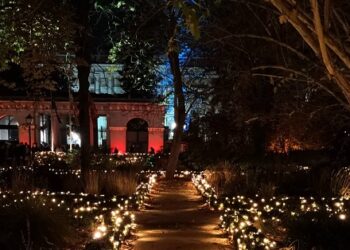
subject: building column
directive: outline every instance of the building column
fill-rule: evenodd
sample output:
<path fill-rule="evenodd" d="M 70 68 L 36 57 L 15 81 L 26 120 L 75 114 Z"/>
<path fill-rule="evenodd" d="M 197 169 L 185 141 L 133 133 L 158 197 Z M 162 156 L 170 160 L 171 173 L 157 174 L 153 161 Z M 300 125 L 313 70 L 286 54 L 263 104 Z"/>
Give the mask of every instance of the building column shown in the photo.
<path fill-rule="evenodd" d="M 112 94 L 113 82 L 113 77 L 111 76 L 107 78 L 106 77 L 107 83 L 107 92 L 108 94 Z"/>
<path fill-rule="evenodd" d="M 148 152 L 153 148 L 155 152 L 163 150 L 164 144 L 164 128 L 148 128 Z"/>
<path fill-rule="evenodd" d="M 37 146 L 38 148 L 40 145 L 40 121 L 39 116 L 41 115 L 37 112 L 34 112 L 33 119 L 33 123 L 31 127 L 31 131 L 32 135 L 31 137 L 32 145 L 35 143 Z"/>
<path fill-rule="evenodd" d="M 26 144 L 27 142 L 28 146 L 30 141 L 29 138 L 29 127 L 25 125 L 21 125 L 23 126 L 19 126 L 19 142 L 22 143 Z M 33 145 L 35 143 L 34 138 L 35 133 L 34 132 L 34 125 L 31 125 L 31 136 L 30 134 L 31 140 L 31 145 Z"/>
<path fill-rule="evenodd" d="M 17 120 L 19 124 L 18 129 L 18 137 L 20 143 L 27 144 L 29 145 L 29 128 L 27 124 L 26 123 L 26 119 L 25 119 L 27 114 L 26 114 L 24 110 L 22 113 L 17 116 L 16 117 Z M 33 139 L 32 142 L 33 144 Z"/>
<path fill-rule="evenodd" d="M 96 75 L 94 76 L 95 78 L 95 93 L 98 94 L 100 93 L 100 75 Z"/>
<path fill-rule="evenodd" d="M 53 111 L 50 117 L 51 119 L 51 150 L 54 151 L 59 145 L 59 131 L 60 131 L 59 127 L 60 127 L 58 122 L 56 114 Z"/>
<path fill-rule="evenodd" d="M 28 128 L 29 130 L 28 126 L 24 125 L 20 125 L 19 128 L 19 142 L 22 143 L 30 145 L 29 144 L 29 135 Z"/>
<path fill-rule="evenodd" d="M 127 128 L 125 127 L 109 127 L 109 129 L 110 147 L 112 152 L 117 148 L 120 153 L 125 153 L 126 151 L 126 134 Z"/>
<path fill-rule="evenodd" d="M 113 150 L 111 145 L 110 130 L 110 114 L 106 114 L 107 121 L 106 134 L 106 140 L 107 146 L 112 152 L 113 154 L 114 147 Z"/>
<path fill-rule="evenodd" d="M 98 139 L 96 138 L 95 137 L 97 123 L 97 119 L 93 117 L 90 117 L 90 146 L 95 146 L 97 147 L 98 142 L 96 141 L 95 143 L 95 139 Z"/>

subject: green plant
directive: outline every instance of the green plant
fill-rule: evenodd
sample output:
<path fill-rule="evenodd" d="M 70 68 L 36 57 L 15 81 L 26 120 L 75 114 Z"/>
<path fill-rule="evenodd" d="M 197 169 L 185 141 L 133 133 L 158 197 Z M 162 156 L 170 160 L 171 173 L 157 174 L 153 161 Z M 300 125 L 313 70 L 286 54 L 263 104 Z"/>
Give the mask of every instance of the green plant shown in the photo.
<path fill-rule="evenodd" d="M 65 169 L 68 167 L 67 160 L 68 158 L 66 153 L 62 152 L 42 151 L 35 153 L 35 155 L 33 161 L 33 165 L 39 167 L 49 167 L 54 168 Z"/>
<path fill-rule="evenodd" d="M 68 165 L 69 165 L 71 169 L 80 169 L 80 151 L 75 149 L 74 148 L 71 152 L 67 153 L 66 161 Z"/>

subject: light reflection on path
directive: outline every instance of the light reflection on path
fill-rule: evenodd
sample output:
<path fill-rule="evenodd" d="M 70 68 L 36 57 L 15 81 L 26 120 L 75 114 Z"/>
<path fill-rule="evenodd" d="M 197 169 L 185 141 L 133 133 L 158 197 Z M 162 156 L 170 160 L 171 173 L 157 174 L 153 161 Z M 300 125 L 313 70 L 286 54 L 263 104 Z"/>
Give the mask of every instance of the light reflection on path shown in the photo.
<path fill-rule="evenodd" d="M 153 189 L 149 206 L 146 210 L 140 212 L 136 215 L 138 227 L 136 230 L 136 240 L 124 249 L 143 250 L 224 250 L 232 249 L 226 237 L 222 233 L 218 226 L 219 220 L 219 216 L 217 212 L 210 211 L 207 207 L 203 206 L 203 201 L 190 180 L 178 179 L 171 181 L 161 180 Z"/>

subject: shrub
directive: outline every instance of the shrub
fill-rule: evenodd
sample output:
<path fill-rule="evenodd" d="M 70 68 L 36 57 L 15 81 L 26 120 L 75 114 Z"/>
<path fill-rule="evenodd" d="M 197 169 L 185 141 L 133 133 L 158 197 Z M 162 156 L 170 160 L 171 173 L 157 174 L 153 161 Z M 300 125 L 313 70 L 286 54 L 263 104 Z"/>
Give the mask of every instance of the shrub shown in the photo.
<path fill-rule="evenodd" d="M 286 221 L 288 235 L 291 241 L 299 241 L 299 249 L 311 249 L 320 250 L 325 249 L 340 250 L 347 249 L 350 244 L 350 224 L 348 220 L 342 221 L 335 217 L 329 218 L 328 213 L 308 213 L 299 217 L 290 217 L 290 221 Z"/>
<path fill-rule="evenodd" d="M 342 168 L 336 171 L 332 172 L 331 181 L 331 189 L 333 194 L 338 196 L 338 195 L 348 199 L 350 199 L 350 168 L 346 167 L 347 168 Z"/>
<path fill-rule="evenodd" d="M 69 165 L 71 169 L 80 169 L 80 151 L 76 149 L 73 149 L 71 152 L 67 153 L 66 161 L 68 165 Z"/>
<path fill-rule="evenodd" d="M 15 203 L 8 207 L 4 207 L 0 208 L 0 249 L 4 250 L 23 249 L 62 249 L 69 244 L 73 244 L 75 242 L 76 236 L 70 223 L 71 223 L 64 211 L 56 207 L 47 204 L 43 207 L 43 201 L 39 199 L 32 199 L 21 202 Z"/>
<path fill-rule="evenodd" d="M 63 191 L 69 191 L 73 193 L 79 193 L 84 191 L 82 180 L 75 175 L 74 174 L 70 174 L 63 177 L 61 183 L 62 181 L 62 187 Z"/>
<path fill-rule="evenodd" d="M 99 172 L 97 171 L 88 171 L 87 173 L 83 174 L 84 186 L 84 191 L 89 194 L 99 194 L 101 190 L 101 188 L 99 184 Z"/>
<path fill-rule="evenodd" d="M 65 169 L 68 167 L 67 160 L 67 155 L 63 152 L 62 152 L 43 151 L 39 152 L 36 152 L 34 157 L 33 164 L 34 166 L 41 167 L 49 167 L 56 168 Z"/>
<path fill-rule="evenodd" d="M 11 175 L 11 190 L 14 192 L 24 191 L 33 189 L 33 181 L 30 174 L 20 171 L 13 171 Z"/>
<path fill-rule="evenodd" d="M 104 186 L 106 194 L 116 194 L 125 196 L 129 196 L 136 192 L 136 188 L 138 184 L 137 169 L 132 168 L 128 167 L 119 167 L 115 172 L 111 173 L 110 173 L 106 176 Z"/>
<path fill-rule="evenodd" d="M 258 193 L 259 193 L 259 195 L 265 198 L 270 198 L 274 196 L 275 194 L 276 189 L 276 185 L 272 182 L 266 182 L 268 183 L 263 182 L 265 183 L 261 183 Z"/>
<path fill-rule="evenodd" d="M 232 194 L 237 186 L 235 185 L 240 182 L 240 178 L 241 174 L 239 169 L 228 162 L 224 161 L 225 162 L 220 162 L 216 164 L 209 166 L 207 170 L 204 171 L 204 175 L 209 183 L 216 191 L 219 195 L 224 194 Z"/>
<path fill-rule="evenodd" d="M 121 195 L 129 196 L 136 192 L 136 189 L 138 184 L 136 176 L 133 172 L 122 172 L 118 174 L 117 177 L 118 180 L 116 180 L 117 186 L 118 194 Z"/>

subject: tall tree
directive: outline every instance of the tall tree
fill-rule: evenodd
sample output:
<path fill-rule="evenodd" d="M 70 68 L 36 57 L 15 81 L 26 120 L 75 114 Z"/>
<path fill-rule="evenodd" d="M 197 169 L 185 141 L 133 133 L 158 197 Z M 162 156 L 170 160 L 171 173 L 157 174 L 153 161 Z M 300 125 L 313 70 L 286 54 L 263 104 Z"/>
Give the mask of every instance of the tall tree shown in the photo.
<path fill-rule="evenodd" d="M 349 29 L 349 16 L 346 14 L 349 13 L 350 6 L 348 1 L 339 1 L 337 2 L 329 0 L 320 1 L 316 0 L 302 1 L 278 0 L 268 0 L 280 13 L 280 19 L 281 23 L 287 22 L 291 24 L 304 40 L 323 64 L 326 72 L 329 76 L 336 84 L 342 92 L 348 103 L 350 103 L 350 81 L 343 69 L 350 70 L 350 48 L 346 40 Z M 320 7 L 320 2 L 322 3 Z"/>
<path fill-rule="evenodd" d="M 183 74 L 180 63 L 179 56 L 180 51 L 183 44 L 183 34 L 190 32 L 194 38 L 199 38 L 198 10 L 203 10 L 202 1 L 165 0 L 151 2 L 137 1 L 133 1 L 134 6 L 125 4 L 125 7 L 132 6 L 132 10 L 126 16 L 131 23 L 126 32 L 121 36 L 116 38 L 115 45 L 111 51 L 110 56 L 113 62 L 122 62 L 126 68 L 121 73 L 132 73 L 125 77 L 127 88 L 131 91 L 134 89 L 148 89 L 148 83 L 143 82 L 151 75 L 143 70 L 147 71 L 155 65 L 155 61 L 153 57 L 161 56 L 165 49 L 169 61 L 172 77 L 174 93 L 175 120 L 176 124 L 168 166 L 167 176 L 171 178 L 176 168 L 181 145 L 183 130 L 183 126 L 185 122 L 185 99 L 183 91 L 184 87 Z M 151 67 L 143 68 L 139 66 L 138 60 L 143 58 L 146 54 Z M 134 50 L 145 42 L 147 42 L 146 46 L 142 47 L 142 51 L 131 54 Z M 138 69 L 143 71 L 141 78 L 137 73 Z M 143 6 L 140 13 L 140 5 Z M 134 13 L 139 13 L 136 17 Z M 130 30 L 134 32 L 128 34 Z M 142 56 L 138 57 L 139 52 Z M 126 39 L 123 41 L 117 39 Z M 116 22 L 120 25 L 120 21 Z M 132 70 L 129 69 L 132 65 Z"/>
<path fill-rule="evenodd" d="M 122 2 L 118 5 L 113 4 L 106 7 L 115 17 L 110 22 L 112 27 L 117 27 L 109 35 L 112 48 L 110 49 L 108 59 L 112 63 L 122 67 L 117 67 L 119 72 L 122 76 L 121 81 L 122 87 L 131 98 L 154 98 L 156 95 L 156 85 L 159 81 L 159 77 L 157 70 L 161 62 L 160 58 L 164 51 L 164 35 L 162 34 L 164 24 L 166 20 L 164 13 L 160 11 L 162 8 L 162 4 L 155 1 L 152 3 L 141 1 L 132 1 L 128 2 Z"/>
<path fill-rule="evenodd" d="M 81 168 L 84 173 L 89 167 L 91 149 L 90 128 L 91 117 L 90 116 L 90 105 L 89 82 L 89 77 L 91 65 L 91 44 L 89 16 L 91 9 L 91 0 L 80 0 L 74 1 L 74 5 L 76 13 L 76 20 L 77 26 L 75 43 L 76 47 L 75 58 L 78 72 L 79 88 L 79 118 L 81 142 Z"/>
<path fill-rule="evenodd" d="M 70 61 L 66 55 L 72 52 L 73 46 L 73 26 L 72 13 L 68 4 L 62 1 L 48 1 L 45 5 L 42 1 L 34 0 L 21 0 L 17 1 L 2 1 L 0 4 L 0 70 L 6 70 L 11 65 L 18 65 L 25 85 L 23 88 L 30 96 L 40 96 L 43 92 L 52 91 L 57 87 L 57 82 L 53 73 L 62 71 Z M 7 82 L 7 85 L 11 84 L 15 87 L 15 83 L 11 83 Z"/>
<path fill-rule="evenodd" d="M 206 60 L 214 68 L 217 73 L 207 91 L 211 108 L 206 116 L 197 118 L 195 122 L 202 121 L 198 134 L 201 138 L 200 145 L 209 150 L 202 154 L 208 156 L 216 151 L 220 157 L 237 157 L 239 152 L 254 152 L 254 147 L 246 147 L 254 141 L 252 137 L 256 138 L 255 143 L 264 143 L 263 134 L 265 134 L 265 148 L 275 135 L 279 135 L 287 148 L 317 148 L 330 146 L 331 136 L 325 136 L 329 131 L 329 124 L 338 124 L 332 133 L 344 132 L 344 124 L 348 119 L 344 107 L 348 106 L 341 93 L 325 74 L 323 66 L 313 52 L 304 43 L 289 24 L 281 27 L 278 16 L 272 7 L 255 1 L 237 1 L 233 0 L 211 10 L 211 14 L 207 23 L 200 42 L 207 52 Z M 317 122 L 325 118 L 330 111 L 339 114 L 326 121 L 323 126 L 316 126 Z M 225 126 L 221 127 L 214 120 L 221 119 L 225 121 Z M 223 147 L 226 154 L 215 150 Z M 305 126 L 300 126 L 300 121 L 304 122 Z M 293 146 L 290 139 L 297 143 Z"/>
<path fill-rule="evenodd" d="M 176 126 L 174 130 L 174 134 L 171 146 L 170 155 L 167 168 L 167 178 L 173 178 L 178 163 L 178 159 L 181 149 L 181 145 L 183 134 L 183 129 L 186 117 L 185 98 L 183 88 L 184 90 L 183 74 L 181 70 L 179 56 L 180 48 L 179 39 L 181 43 L 180 34 L 187 28 L 192 35 L 194 39 L 198 39 L 200 36 L 199 21 L 199 13 L 206 8 L 206 1 L 195 1 L 169 0 L 168 3 L 169 7 L 168 12 L 168 44 L 167 53 L 169 60 L 172 76 L 173 74 L 174 98 L 174 115 Z"/>
<path fill-rule="evenodd" d="M 185 102 L 183 90 L 183 82 L 182 75 L 180 70 L 179 55 L 179 46 L 176 39 L 178 27 L 177 26 L 177 20 L 174 12 L 172 12 L 170 18 L 170 35 L 168 43 L 168 52 L 167 52 L 170 64 L 173 77 L 174 93 L 174 101 L 175 121 L 176 125 L 172 143 L 171 147 L 170 156 L 167 168 L 167 178 L 173 178 L 177 166 L 178 158 L 180 153 L 182 137 L 183 133 L 183 128 L 185 121 Z"/>

